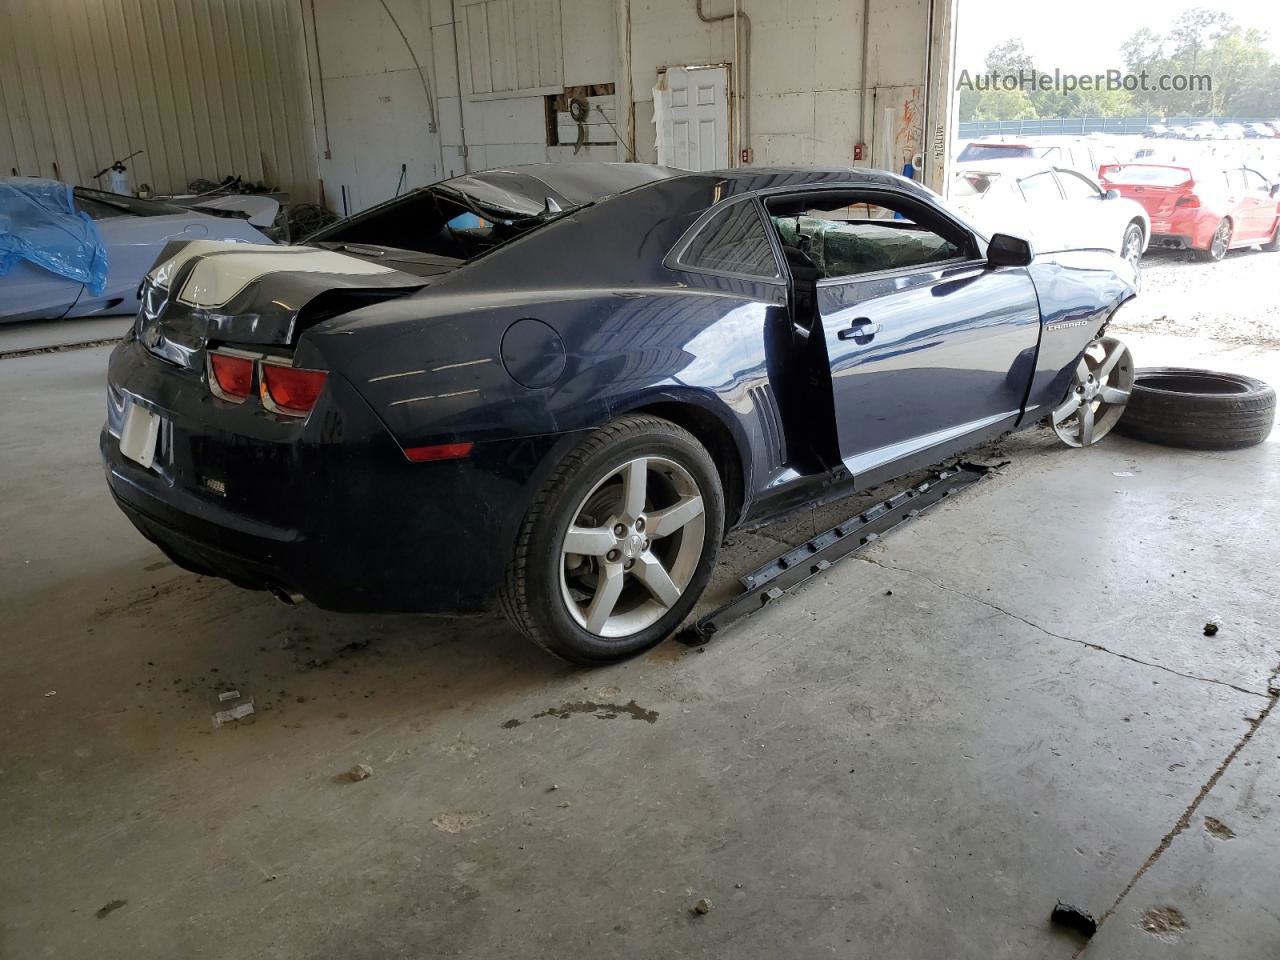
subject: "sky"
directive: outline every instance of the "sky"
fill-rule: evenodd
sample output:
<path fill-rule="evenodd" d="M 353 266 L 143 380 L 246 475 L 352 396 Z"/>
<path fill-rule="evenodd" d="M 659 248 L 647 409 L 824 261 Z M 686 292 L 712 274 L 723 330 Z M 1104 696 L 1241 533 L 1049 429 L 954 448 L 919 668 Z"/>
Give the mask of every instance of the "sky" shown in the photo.
<path fill-rule="evenodd" d="M 958 0 L 957 67 L 981 70 L 988 49 L 1013 37 L 1020 37 L 1040 70 L 1059 68 L 1065 73 L 1090 74 L 1124 66 L 1119 47 L 1136 31 L 1145 26 L 1160 34 L 1167 33 L 1184 9 L 1199 6 L 1228 13 L 1239 25 L 1258 28 L 1269 34 L 1268 46 L 1280 57 L 1280 3 L 1275 0 L 1206 0 L 1200 3 L 1173 0 L 1074 0 L 1070 3 L 1018 0 Z"/>

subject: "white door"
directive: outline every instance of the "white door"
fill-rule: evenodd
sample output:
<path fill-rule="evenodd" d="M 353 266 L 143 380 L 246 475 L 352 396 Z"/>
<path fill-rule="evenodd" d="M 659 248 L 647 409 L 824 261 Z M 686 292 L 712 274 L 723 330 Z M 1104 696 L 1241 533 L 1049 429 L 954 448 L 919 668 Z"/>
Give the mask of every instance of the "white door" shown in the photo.
<path fill-rule="evenodd" d="M 659 164 L 695 171 L 729 168 L 729 71 L 727 66 L 708 67 L 673 67 L 666 69 L 665 88 L 660 84 L 658 155 Z"/>

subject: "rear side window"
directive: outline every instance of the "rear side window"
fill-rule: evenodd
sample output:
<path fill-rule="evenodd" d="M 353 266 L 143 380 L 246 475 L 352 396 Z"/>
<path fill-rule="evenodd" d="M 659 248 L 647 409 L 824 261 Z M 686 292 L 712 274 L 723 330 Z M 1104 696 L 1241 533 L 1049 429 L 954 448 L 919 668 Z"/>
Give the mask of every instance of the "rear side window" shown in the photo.
<path fill-rule="evenodd" d="M 681 265 L 690 268 L 772 280 L 781 278 L 781 273 L 763 224 L 754 203 L 748 201 L 733 204 L 711 218 L 694 237 L 680 257 Z"/>

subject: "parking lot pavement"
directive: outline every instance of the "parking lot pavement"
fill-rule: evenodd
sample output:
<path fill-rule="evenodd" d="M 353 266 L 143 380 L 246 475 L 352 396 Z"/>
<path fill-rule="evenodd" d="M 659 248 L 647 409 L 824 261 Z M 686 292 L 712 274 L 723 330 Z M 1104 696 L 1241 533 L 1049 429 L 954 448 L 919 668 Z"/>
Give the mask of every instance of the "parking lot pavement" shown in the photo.
<path fill-rule="evenodd" d="M 1280 350 L 1280 253 L 1265 253 L 1255 250 L 1234 251 L 1219 263 L 1201 263 L 1191 252 L 1151 249 L 1141 262 L 1142 288 L 1139 297 L 1121 309 L 1112 327 L 1120 333 L 1173 334 L 1180 337 L 1203 338 L 1223 344 L 1250 345 Z"/>
<path fill-rule="evenodd" d="M 293 607 L 176 569 L 134 532 L 108 499 L 96 452 L 106 348 L 0 360 L 0 458 L 5 464 L 0 589 L 7 638 L 0 682 L 0 847 L 10 853 L 0 887 L 0 944 L 10 956 L 448 956 L 727 956 L 1072 957 L 1082 944 L 1047 925 L 1059 897 L 1111 916 L 1085 957 L 1269 957 L 1280 923 L 1245 880 L 1273 874 L 1275 785 L 1260 768 L 1276 751 L 1270 685 L 1280 652 L 1269 629 L 1280 617 L 1265 571 L 1275 553 L 1277 440 L 1229 456 L 1169 451 L 1113 437 L 1089 451 L 1065 450 L 1041 432 L 1005 444 L 1008 472 L 949 501 L 698 651 L 670 641 L 627 665 L 581 672 L 547 657 L 499 621 L 343 616 Z M 851 510 L 846 502 L 747 534 L 754 561 Z M 216 693 L 233 688 L 255 699 L 254 716 L 215 730 Z M 1134 352 L 1213 364 L 1182 341 L 1136 338 Z M 1134 927 L 1150 906 L 1180 910 L 1189 931 Z M 1226 823 L 1236 839 L 1204 838 L 1205 815 Z M 1224 623 L 1212 641 L 1199 628 L 1215 613 Z M 358 783 L 344 775 L 358 762 L 374 771 Z M 702 896 L 714 904 L 704 917 L 689 911 Z M 734 546 L 723 568 L 745 562 Z M 1253 353 L 1258 370 L 1277 355 Z"/>

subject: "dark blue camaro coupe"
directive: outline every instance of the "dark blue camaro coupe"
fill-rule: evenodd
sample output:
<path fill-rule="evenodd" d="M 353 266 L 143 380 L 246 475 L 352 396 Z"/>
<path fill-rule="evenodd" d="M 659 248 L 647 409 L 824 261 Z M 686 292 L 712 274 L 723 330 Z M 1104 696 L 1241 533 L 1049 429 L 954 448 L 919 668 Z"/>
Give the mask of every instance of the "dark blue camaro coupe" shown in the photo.
<path fill-rule="evenodd" d="M 530 638 L 574 662 L 605 663 L 653 646 L 684 620 L 707 582 L 726 530 L 933 464 L 1000 435 L 1047 419 L 1071 445 L 1089 445 L 1108 431 L 1122 412 L 1134 374 L 1126 349 L 1101 331 L 1136 286 L 1130 265 L 1098 250 L 1035 255 L 1024 240 L 980 234 L 919 185 L 889 174 L 845 169 L 741 169 L 697 174 L 635 163 L 530 166 L 469 175 L 421 189 L 341 222 L 292 248 L 196 241 L 167 248 L 145 282 L 136 325 L 110 358 L 107 422 L 100 440 L 111 493 L 138 529 L 182 567 L 340 611 L 469 612 L 497 605 Z"/>

